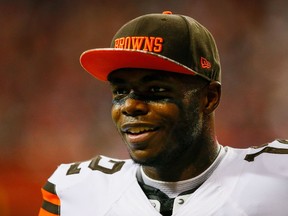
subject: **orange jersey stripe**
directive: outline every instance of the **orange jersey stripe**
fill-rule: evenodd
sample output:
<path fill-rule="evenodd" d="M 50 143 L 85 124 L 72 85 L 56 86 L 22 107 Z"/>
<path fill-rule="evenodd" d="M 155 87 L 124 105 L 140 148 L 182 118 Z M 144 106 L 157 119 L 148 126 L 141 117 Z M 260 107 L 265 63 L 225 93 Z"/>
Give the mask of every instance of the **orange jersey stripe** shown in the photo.
<path fill-rule="evenodd" d="M 49 192 L 42 188 L 41 191 L 42 191 L 43 199 L 47 201 L 56 205 L 60 206 L 60 200 L 58 196 Z"/>
<path fill-rule="evenodd" d="M 38 215 L 39 216 L 60 216 L 58 214 L 54 214 L 49 212 L 42 208 L 41 207 Z"/>

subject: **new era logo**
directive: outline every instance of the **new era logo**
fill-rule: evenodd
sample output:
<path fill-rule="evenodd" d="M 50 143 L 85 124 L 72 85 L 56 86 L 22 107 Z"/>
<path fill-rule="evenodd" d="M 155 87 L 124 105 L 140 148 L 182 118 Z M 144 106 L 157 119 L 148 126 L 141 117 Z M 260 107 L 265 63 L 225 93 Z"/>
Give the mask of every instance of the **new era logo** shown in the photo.
<path fill-rule="evenodd" d="M 201 63 L 201 67 L 206 69 L 210 69 L 211 68 L 211 64 L 208 60 L 203 57 L 202 56 L 200 60 Z"/>

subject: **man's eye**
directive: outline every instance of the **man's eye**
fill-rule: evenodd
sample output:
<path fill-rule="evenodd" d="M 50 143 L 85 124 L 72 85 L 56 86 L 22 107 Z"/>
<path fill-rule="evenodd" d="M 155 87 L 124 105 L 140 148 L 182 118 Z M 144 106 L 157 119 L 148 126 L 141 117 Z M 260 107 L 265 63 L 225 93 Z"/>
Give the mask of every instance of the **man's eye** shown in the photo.
<path fill-rule="evenodd" d="M 156 93 L 164 92 L 167 90 L 165 89 L 166 88 L 160 87 L 154 86 L 156 87 L 151 87 L 150 90 L 151 92 Z"/>

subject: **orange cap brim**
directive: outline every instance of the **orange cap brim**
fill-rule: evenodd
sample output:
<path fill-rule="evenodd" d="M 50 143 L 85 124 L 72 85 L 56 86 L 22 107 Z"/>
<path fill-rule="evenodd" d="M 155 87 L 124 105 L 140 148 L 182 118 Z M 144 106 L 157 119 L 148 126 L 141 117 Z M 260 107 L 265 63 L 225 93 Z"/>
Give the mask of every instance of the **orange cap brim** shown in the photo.
<path fill-rule="evenodd" d="M 184 65 L 163 56 L 153 53 L 145 51 L 137 50 L 120 49 L 110 48 L 104 49 L 93 49 L 85 51 L 80 57 L 80 62 L 83 68 L 92 75 L 98 79 L 102 81 L 106 81 L 109 74 L 113 71 L 123 68 L 142 68 L 147 69 L 160 70 L 169 72 L 173 72 L 191 75 L 197 74 L 196 72 Z"/>

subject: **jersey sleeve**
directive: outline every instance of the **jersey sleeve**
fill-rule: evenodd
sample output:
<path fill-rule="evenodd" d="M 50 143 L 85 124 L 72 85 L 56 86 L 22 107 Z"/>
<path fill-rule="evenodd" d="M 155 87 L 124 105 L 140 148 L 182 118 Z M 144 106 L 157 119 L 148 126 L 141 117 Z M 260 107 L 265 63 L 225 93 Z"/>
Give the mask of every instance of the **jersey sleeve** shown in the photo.
<path fill-rule="evenodd" d="M 59 216 L 60 214 L 60 200 L 56 193 L 55 186 L 56 185 L 50 182 L 48 180 L 44 186 L 43 186 L 41 190 L 43 199 L 42 205 L 40 209 L 39 214 L 38 216 Z"/>
<path fill-rule="evenodd" d="M 73 166 L 73 163 L 69 164 L 63 164 L 59 165 L 52 175 L 50 176 L 45 184 L 41 189 L 43 201 L 42 200 L 42 205 L 40 209 L 39 214 L 38 216 L 58 216 L 60 215 L 61 205 L 61 201 L 59 197 L 59 187 L 64 180 L 64 186 L 69 186 L 69 184 L 74 182 L 65 182 L 65 176 L 67 175 L 67 171 L 72 164 Z"/>
<path fill-rule="evenodd" d="M 50 177 L 48 178 L 47 183 L 42 187 L 43 203 L 38 216 L 60 216 L 99 215 L 109 215 L 108 212 L 115 208 L 114 205 L 122 198 L 123 194 L 130 190 L 131 184 L 137 184 L 136 173 L 138 166 L 131 160 L 121 160 L 103 156 L 102 155 L 98 155 L 88 161 L 76 162 L 65 164 L 60 164 Z"/>

